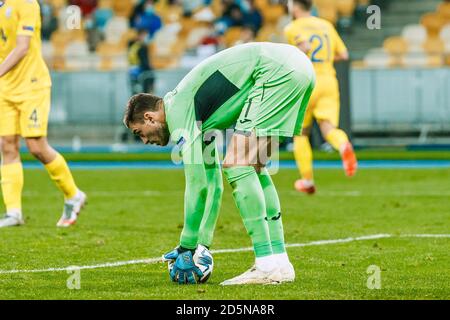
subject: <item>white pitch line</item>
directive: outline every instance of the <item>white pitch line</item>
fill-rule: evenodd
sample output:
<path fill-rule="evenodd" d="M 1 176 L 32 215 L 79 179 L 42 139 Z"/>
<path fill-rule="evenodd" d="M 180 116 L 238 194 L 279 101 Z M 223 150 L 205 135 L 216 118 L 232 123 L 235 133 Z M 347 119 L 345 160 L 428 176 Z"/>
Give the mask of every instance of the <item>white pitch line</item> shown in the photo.
<path fill-rule="evenodd" d="M 413 192 L 372 192 L 364 193 L 360 191 L 353 190 L 345 191 L 336 191 L 331 190 L 327 191 L 320 191 L 314 196 L 327 197 L 375 197 L 386 196 L 399 197 L 397 196 L 406 197 L 419 197 L 423 196 L 436 197 L 450 197 L 450 192 L 446 191 L 435 192 L 429 191 L 419 192 L 421 191 Z M 151 190 L 141 191 L 137 190 L 133 191 L 126 190 L 120 191 L 106 191 L 98 190 L 96 191 L 91 191 L 87 194 L 92 197 L 111 198 L 117 198 L 118 196 L 127 197 L 159 197 L 168 195 L 173 196 L 184 195 L 184 190 L 174 190 L 162 192 L 155 190 Z M 42 197 L 42 192 L 34 191 L 26 191 L 22 194 L 27 197 Z M 300 192 L 291 190 L 286 194 L 298 196 Z M 60 196 L 55 193 L 52 197 L 58 198 Z"/>
<path fill-rule="evenodd" d="M 450 238 L 450 234 L 404 234 L 397 237 L 406 238 Z"/>
<path fill-rule="evenodd" d="M 77 270 L 83 270 L 105 268 L 109 268 L 140 264 L 151 264 L 163 262 L 162 257 L 134 260 L 105 263 L 93 265 L 81 266 L 73 266 L 56 268 L 23 270 L 0 270 L 0 274 L 38 273 L 59 272 Z M 383 234 L 374 234 L 376 235 L 371 235 L 356 237 L 351 237 L 342 239 L 322 240 L 304 243 L 290 244 L 285 245 L 289 248 L 325 245 L 338 244 L 360 241 L 390 238 L 450 238 L 450 234 L 405 234 L 401 235 Z M 211 250 L 213 254 L 247 252 L 254 250 L 250 247 L 245 248 L 227 249 Z"/>

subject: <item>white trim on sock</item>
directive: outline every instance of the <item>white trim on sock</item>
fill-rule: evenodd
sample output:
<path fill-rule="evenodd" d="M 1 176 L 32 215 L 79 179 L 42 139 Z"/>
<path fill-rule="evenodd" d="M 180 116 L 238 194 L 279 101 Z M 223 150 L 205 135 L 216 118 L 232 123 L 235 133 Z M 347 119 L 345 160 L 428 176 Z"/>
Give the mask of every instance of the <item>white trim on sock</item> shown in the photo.
<path fill-rule="evenodd" d="M 268 272 L 272 271 L 278 267 L 278 265 L 274 255 L 270 255 L 270 256 L 261 257 L 257 257 L 255 263 L 257 268 L 262 271 L 264 272 Z"/>
<path fill-rule="evenodd" d="M 19 209 L 10 209 L 12 210 L 8 210 L 6 214 L 11 217 L 17 218 L 18 219 L 22 219 L 22 211 Z"/>
<path fill-rule="evenodd" d="M 274 256 L 277 262 L 278 266 L 282 267 L 285 266 L 290 265 L 290 261 L 288 256 L 286 252 L 284 253 L 278 254 L 274 254 Z"/>
<path fill-rule="evenodd" d="M 78 188 L 77 191 L 77 192 L 74 197 L 65 200 L 65 203 L 73 203 L 77 201 L 78 201 L 81 196 L 81 192 Z"/>

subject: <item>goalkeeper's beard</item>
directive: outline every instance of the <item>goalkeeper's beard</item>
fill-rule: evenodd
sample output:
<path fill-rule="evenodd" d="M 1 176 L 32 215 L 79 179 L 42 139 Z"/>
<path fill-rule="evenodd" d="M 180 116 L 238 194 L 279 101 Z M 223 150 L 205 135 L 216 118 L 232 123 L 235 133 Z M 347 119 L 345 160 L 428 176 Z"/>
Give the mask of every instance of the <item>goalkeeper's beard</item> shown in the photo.
<path fill-rule="evenodd" d="M 169 143 L 170 137 L 170 132 L 168 128 L 168 126 L 166 122 L 161 122 L 163 123 L 159 123 L 159 127 L 156 131 L 157 135 L 157 140 L 158 138 L 157 144 L 161 146 L 165 146 Z M 151 141 L 151 137 L 149 136 L 148 138 L 150 142 Z"/>

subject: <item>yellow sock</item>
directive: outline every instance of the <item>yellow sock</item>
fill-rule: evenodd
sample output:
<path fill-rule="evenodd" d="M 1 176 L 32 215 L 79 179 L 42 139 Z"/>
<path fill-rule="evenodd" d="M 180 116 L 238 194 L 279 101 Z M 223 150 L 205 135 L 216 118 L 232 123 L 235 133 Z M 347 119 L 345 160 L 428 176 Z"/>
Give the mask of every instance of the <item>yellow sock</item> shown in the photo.
<path fill-rule="evenodd" d="M 303 179 L 309 180 L 313 181 L 313 160 L 312 149 L 308 137 L 304 136 L 294 136 L 294 153 L 298 168 Z"/>
<path fill-rule="evenodd" d="M 339 129 L 332 129 L 325 138 L 327 142 L 329 142 L 334 149 L 338 151 L 340 151 L 340 150 L 342 146 L 343 145 L 349 141 L 347 134 L 343 131 Z"/>
<path fill-rule="evenodd" d="M 4 201 L 7 212 L 17 211 L 21 212 L 22 207 L 21 202 L 22 192 L 24 181 L 23 170 L 22 163 L 18 162 L 19 163 L 15 163 L 1 166 L 1 187 Z"/>
<path fill-rule="evenodd" d="M 60 190 L 64 193 L 65 199 L 70 199 L 74 197 L 77 193 L 77 188 L 70 170 L 64 158 L 58 153 L 56 158 L 51 162 L 45 166 L 51 178 L 56 184 Z"/>

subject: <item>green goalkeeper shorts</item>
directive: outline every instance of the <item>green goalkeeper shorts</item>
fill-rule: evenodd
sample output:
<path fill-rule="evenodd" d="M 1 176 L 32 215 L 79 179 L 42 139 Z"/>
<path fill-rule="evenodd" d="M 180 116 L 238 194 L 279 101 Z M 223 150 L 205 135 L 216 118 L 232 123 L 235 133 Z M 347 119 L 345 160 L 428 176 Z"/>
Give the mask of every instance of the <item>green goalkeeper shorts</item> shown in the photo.
<path fill-rule="evenodd" d="M 286 63 L 274 72 L 269 73 L 255 84 L 248 97 L 244 107 L 236 123 L 235 128 L 235 132 L 248 133 L 255 132 L 257 136 L 283 136 L 290 137 L 300 134 L 305 114 L 315 83 L 315 75 L 313 70 L 305 66 L 304 62 L 299 59 L 295 59 Z"/>

